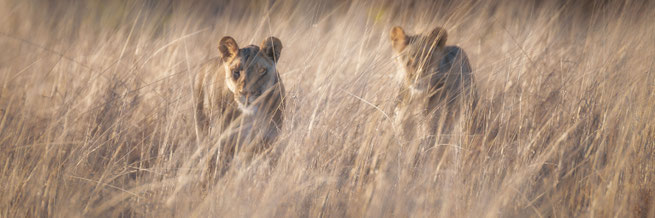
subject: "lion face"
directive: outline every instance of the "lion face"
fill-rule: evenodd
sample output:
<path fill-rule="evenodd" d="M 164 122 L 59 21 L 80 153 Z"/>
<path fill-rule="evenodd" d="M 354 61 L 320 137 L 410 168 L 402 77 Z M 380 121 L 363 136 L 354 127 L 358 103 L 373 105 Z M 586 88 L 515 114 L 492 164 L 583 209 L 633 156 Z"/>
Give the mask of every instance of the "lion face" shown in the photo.
<path fill-rule="evenodd" d="M 276 68 L 276 64 L 281 52 L 282 46 L 281 41 L 274 37 L 270 37 L 264 40 L 260 47 L 252 45 L 243 48 L 239 48 L 235 40 L 231 37 L 227 36 L 222 39 L 219 44 L 219 49 L 225 70 L 225 81 L 228 88 L 233 94 L 234 98 L 242 112 L 249 114 L 257 112 L 262 97 L 269 93 L 278 81 L 278 76 Z"/>
<path fill-rule="evenodd" d="M 399 67 L 399 71 L 402 82 L 414 91 L 423 91 L 428 89 L 432 85 L 441 58 L 441 54 L 444 49 L 447 38 L 446 31 L 440 27 L 435 28 L 433 31 L 426 35 L 406 35 L 404 31 L 401 27 L 393 27 L 391 31 L 391 41 L 393 49 L 397 53 L 396 60 Z"/>

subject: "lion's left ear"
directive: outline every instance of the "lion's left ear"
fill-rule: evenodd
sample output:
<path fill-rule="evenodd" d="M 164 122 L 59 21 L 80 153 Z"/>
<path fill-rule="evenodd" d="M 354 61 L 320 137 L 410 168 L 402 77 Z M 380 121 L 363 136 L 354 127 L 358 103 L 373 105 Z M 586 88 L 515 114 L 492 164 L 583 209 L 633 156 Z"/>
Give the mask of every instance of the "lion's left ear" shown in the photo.
<path fill-rule="evenodd" d="M 393 49 L 397 52 L 399 52 L 403 51 L 410 41 L 408 36 L 407 36 L 402 28 L 398 26 L 396 26 L 391 29 L 390 34 L 390 41 L 391 39 Z"/>
<path fill-rule="evenodd" d="M 224 37 L 220 40 L 218 50 L 219 48 L 220 55 L 223 61 L 227 61 L 232 59 L 233 58 L 238 55 L 239 51 L 239 49 L 238 45 L 235 40 L 231 37 L 229 36 L 225 36 L 227 37 Z"/>
<path fill-rule="evenodd" d="M 270 58 L 276 63 L 278 61 L 283 47 L 281 42 L 278 38 L 271 36 L 264 40 L 261 45 L 261 53 Z"/>

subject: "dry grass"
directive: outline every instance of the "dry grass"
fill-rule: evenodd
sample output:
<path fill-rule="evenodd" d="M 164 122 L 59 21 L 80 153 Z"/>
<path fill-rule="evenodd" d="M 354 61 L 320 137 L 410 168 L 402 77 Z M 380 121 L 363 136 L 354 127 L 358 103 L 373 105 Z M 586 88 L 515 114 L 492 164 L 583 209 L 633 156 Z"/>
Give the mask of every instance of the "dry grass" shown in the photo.
<path fill-rule="evenodd" d="M 0 0 L 0 159 L 0 217 L 146 216 L 255 217 L 281 216 L 392 217 L 511 217 L 518 216 L 655 217 L 655 24 L 655 7 L 652 3 L 598 4 L 577 1 L 530 3 L 524 1 L 447 3 L 384 1 L 236 1 L 213 3 L 202 1 L 175 2 L 35 1 Z M 216 145 L 198 141 L 193 114 L 192 85 L 195 67 L 217 56 L 217 41 L 224 35 L 234 36 L 241 45 L 258 44 L 266 35 L 278 36 L 285 45 L 278 68 L 289 95 L 284 128 L 272 152 L 248 161 L 236 161 L 222 177 L 203 184 L 205 149 Z M 397 86 L 391 78 L 395 72 L 388 32 L 393 25 L 403 25 L 409 32 L 422 32 L 441 24 L 449 31 L 449 43 L 463 47 L 471 58 L 481 100 L 469 122 L 479 125 L 480 131 L 464 134 L 456 144 L 427 147 L 395 139 L 388 116 L 392 116 L 392 102 Z"/>

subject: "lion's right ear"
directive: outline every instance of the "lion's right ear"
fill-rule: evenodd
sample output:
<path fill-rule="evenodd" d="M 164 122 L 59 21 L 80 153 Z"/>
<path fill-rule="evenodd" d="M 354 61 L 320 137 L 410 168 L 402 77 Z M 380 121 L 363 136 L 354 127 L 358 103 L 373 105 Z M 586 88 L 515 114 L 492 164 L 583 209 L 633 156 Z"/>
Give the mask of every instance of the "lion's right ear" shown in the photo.
<path fill-rule="evenodd" d="M 407 46 L 409 41 L 407 36 L 402 28 L 398 26 L 396 26 L 391 29 L 390 36 L 390 37 L 392 44 L 392 46 L 395 51 L 400 52 Z"/>
<path fill-rule="evenodd" d="M 444 28 L 440 27 L 436 27 L 430 34 L 429 38 L 431 39 L 429 40 L 436 40 L 436 46 L 442 48 L 444 47 L 447 40 L 447 32 Z"/>
<path fill-rule="evenodd" d="M 218 50 L 219 48 L 220 55 L 223 61 L 226 61 L 231 59 L 238 55 L 239 49 L 238 45 L 235 40 L 231 37 L 230 36 L 226 36 L 221 39 L 219 43 Z"/>
<path fill-rule="evenodd" d="M 278 38 L 270 36 L 261 43 L 261 49 L 262 53 L 268 57 L 276 63 L 277 63 L 281 54 L 281 51 L 283 47 L 281 42 Z"/>

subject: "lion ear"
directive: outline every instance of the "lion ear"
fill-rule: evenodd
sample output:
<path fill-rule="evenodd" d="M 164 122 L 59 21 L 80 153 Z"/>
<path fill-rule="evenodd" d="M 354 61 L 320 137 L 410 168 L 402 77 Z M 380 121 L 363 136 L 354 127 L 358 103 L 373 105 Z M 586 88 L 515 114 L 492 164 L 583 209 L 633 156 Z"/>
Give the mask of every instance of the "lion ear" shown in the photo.
<path fill-rule="evenodd" d="M 398 26 L 396 26 L 391 29 L 390 36 L 391 41 L 393 49 L 398 52 L 401 52 L 407 46 L 409 41 L 407 36 L 402 28 Z"/>
<path fill-rule="evenodd" d="M 220 53 L 221 58 L 225 61 L 226 61 L 233 58 L 238 55 L 239 49 L 238 45 L 235 40 L 231 37 L 229 36 L 225 36 L 227 37 L 224 37 L 220 40 L 218 48 Z"/>
<path fill-rule="evenodd" d="M 441 48 L 445 46 L 447 39 L 447 33 L 445 29 L 441 27 L 437 27 L 430 33 L 430 37 L 431 42 L 435 42 L 432 40 L 436 40 L 436 46 Z"/>
<path fill-rule="evenodd" d="M 270 58 L 276 63 L 277 63 L 281 54 L 281 51 L 283 47 L 281 42 L 278 38 L 271 36 L 264 40 L 261 44 L 261 53 Z"/>

